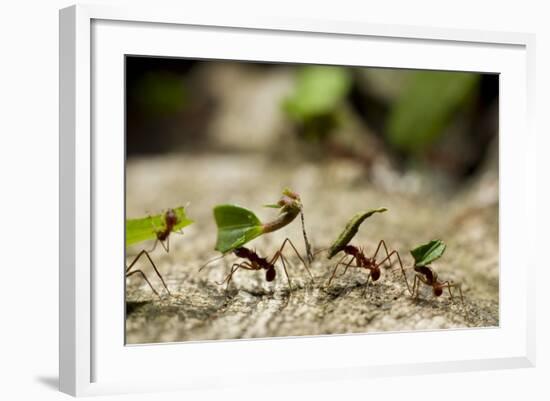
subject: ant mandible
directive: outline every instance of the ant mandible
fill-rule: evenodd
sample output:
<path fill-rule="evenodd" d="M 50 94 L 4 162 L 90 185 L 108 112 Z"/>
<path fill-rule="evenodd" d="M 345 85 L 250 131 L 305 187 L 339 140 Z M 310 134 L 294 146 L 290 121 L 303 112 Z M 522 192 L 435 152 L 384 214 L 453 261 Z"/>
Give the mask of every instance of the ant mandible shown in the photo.
<path fill-rule="evenodd" d="M 454 283 L 451 281 L 439 281 L 437 273 L 428 266 L 422 265 L 415 265 L 414 269 L 416 273 L 413 285 L 412 295 L 415 299 L 418 298 L 419 292 L 419 284 L 421 282 L 428 286 L 432 287 L 433 296 L 438 297 L 442 295 L 444 288 L 447 288 L 452 301 L 453 298 L 451 288 L 455 286 L 459 290 L 462 304 L 464 302 L 461 283 Z"/>
<path fill-rule="evenodd" d="M 280 259 L 288 282 L 289 288 L 292 292 L 292 287 L 290 277 L 288 273 L 287 264 L 290 264 L 286 257 L 283 255 L 283 251 L 286 245 L 289 244 L 306 269 L 313 281 L 312 273 L 292 242 L 289 238 L 286 238 L 279 249 L 271 259 L 261 257 L 254 251 L 245 247 L 240 247 L 233 250 L 233 253 L 238 257 L 246 260 L 239 263 L 234 263 L 231 267 L 230 273 L 221 282 L 216 283 L 222 285 L 226 282 L 226 290 L 228 289 L 233 276 L 238 269 L 242 269 L 255 271 L 262 270 L 266 270 L 265 277 L 267 282 L 272 282 L 276 277 L 275 263 Z M 200 271 L 207 265 L 204 265 L 198 270 Z"/>
<path fill-rule="evenodd" d="M 146 256 L 163 285 L 169 296 L 171 294 L 163 278 L 149 254 L 153 252 L 159 242 L 160 242 L 165 251 L 169 253 L 169 238 L 171 233 L 175 232 L 183 234 L 183 232 L 173 231 L 174 227 L 178 224 L 178 217 L 174 209 L 168 209 L 164 215 L 164 229 L 157 229 L 151 218 L 151 223 L 155 231 L 156 238 L 152 249 L 148 251 L 144 249 L 140 251 L 126 269 L 126 277 L 136 274 L 139 274 L 149 286 L 156 295 L 160 298 L 160 294 L 156 291 L 142 270 L 138 269 L 131 270 L 133 266 L 137 263 L 141 256 L 145 255 Z"/>

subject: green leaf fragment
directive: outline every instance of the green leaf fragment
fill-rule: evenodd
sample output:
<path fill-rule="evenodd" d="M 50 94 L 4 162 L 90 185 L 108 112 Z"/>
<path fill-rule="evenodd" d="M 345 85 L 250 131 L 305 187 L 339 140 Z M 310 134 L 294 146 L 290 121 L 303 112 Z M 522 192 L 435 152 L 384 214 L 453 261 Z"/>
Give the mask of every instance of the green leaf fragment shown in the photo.
<path fill-rule="evenodd" d="M 164 213 L 153 216 L 149 216 L 142 218 L 126 220 L 126 246 L 141 242 L 147 240 L 156 239 L 158 231 L 162 231 L 166 228 L 165 219 L 165 213 Z M 173 231 L 177 231 L 193 223 L 186 215 L 184 206 L 173 209 L 178 221 L 173 228 Z"/>
<path fill-rule="evenodd" d="M 347 223 L 344 229 L 340 234 L 336 240 L 329 249 L 328 256 L 329 260 L 331 258 L 339 252 L 348 244 L 358 231 L 359 227 L 363 222 L 366 219 L 376 213 L 382 213 L 388 210 L 385 208 L 381 208 L 377 209 L 372 209 L 374 210 L 360 212 L 353 216 L 351 220 Z"/>
<path fill-rule="evenodd" d="M 262 234 L 263 232 L 262 224 L 258 217 L 251 211 L 245 208 L 233 205 L 225 204 L 227 205 L 219 205 L 214 208 L 214 215 L 216 223 L 218 227 L 218 235 L 215 249 L 220 252 L 225 253 L 229 252 L 241 246 Z"/>
<path fill-rule="evenodd" d="M 414 249 L 410 251 L 415 261 L 415 265 L 420 265 L 425 266 L 438 259 L 442 256 L 446 248 L 446 244 L 440 240 L 433 240 L 425 244 L 421 245 Z"/>

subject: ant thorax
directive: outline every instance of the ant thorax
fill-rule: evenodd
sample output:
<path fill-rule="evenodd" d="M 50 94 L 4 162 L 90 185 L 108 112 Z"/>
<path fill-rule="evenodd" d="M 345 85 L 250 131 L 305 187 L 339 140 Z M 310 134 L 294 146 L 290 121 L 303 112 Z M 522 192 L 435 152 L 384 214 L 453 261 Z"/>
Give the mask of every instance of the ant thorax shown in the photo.
<path fill-rule="evenodd" d="M 171 231 L 172 227 L 176 225 L 178 220 L 177 216 L 174 210 L 172 209 L 168 209 L 165 215 L 165 222 L 167 230 L 169 227 Z"/>
<path fill-rule="evenodd" d="M 414 270 L 418 273 L 422 274 L 426 280 L 428 284 L 432 285 L 433 284 L 437 282 L 437 273 L 430 268 L 431 267 L 420 265 L 416 265 L 415 267 L 414 265 Z"/>
<path fill-rule="evenodd" d="M 240 258 L 249 260 L 252 264 L 258 268 L 269 269 L 273 267 L 267 260 L 266 258 L 260 256 L 254 251 L 244 247 L 239 247 L 233 251 L 236 256 Z"/>
<path fill-rule="evenodd" d="M 162 230 L 158 230 L 156 233 L 157 239 L 160 241 L 165 241 L 168 237 L 172 231 L 173 227 L 177 224 L 178 220 L 178 218 L 174 210 L 172 209 L 168 209 L 165 214 L 164 218 L 165 222 L 165 228 Z"/>

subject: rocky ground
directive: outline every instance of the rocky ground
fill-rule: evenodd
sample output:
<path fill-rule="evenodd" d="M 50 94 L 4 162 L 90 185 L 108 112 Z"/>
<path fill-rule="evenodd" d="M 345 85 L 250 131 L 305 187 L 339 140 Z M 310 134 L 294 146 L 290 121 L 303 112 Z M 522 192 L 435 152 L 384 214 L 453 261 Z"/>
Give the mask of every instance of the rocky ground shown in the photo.
<path fill-rule="evenodd" d="M 134 275 L 127 280 L 127 343 L 144 343 L 265 337 L 499 326 L 498 180 L 494 168 L 486 171 L 452 196 L 442 196 L 427 189 L 421 178 L 413 175 L 401 176 L 381 171 L 368 179 L 364 169 L 352 162 L 338 161 L 317 164 L 310 162 L 293 163 L 281 160 L 273 160 L 253 154 L 214 154 L 176 156 L 129 160 L 127 167 L 127 217 L 138 217 L 189 202 L 188 214 L 196 223 L 184 229 L 184 235 L 172 235 L 169 254 L 159 246 L 152 255 L 172 294 L 158 299 L 143 280 Z M 293 287 L 291 292 L 281 267 L 274 283 L 266 283 L 265 272 L 237 271 L 228 290 L 215 283 L 223 279 L 236 258 L 230 255 L 198 272 L 204 262 L 218 255 L 213 250 L 216 239 L 216 229 L 212 215 L 212 207 L 220 203 L 235 203 L 254 210 L 262 220 L 269 220 L 277 212 L 260 206 L 276 201 L 284 187 L 289 187 L 301 194 L 309 237 L 315 248 L 320 249 L 330 245 L 355 212 L 385 206 L 390 211 L 372 217 L 363 223 L 353 243 L 372 253 L 381 238 L 400 252 L 410 284 L 414 277 L 409 249 L 435 238 L 443 239 L 448 246 L 443 258 L 432 265 L 442 279 L 462 282 L 464 304 L 445 295 L 434 299 L 429 288 L 423 286 L 419 299 L 411 299 L 399 267 L 383 271 L 381 279 L 364 291 L 367 273 L 354 268 L 338 278 L 327 288 L 326 283 L 336 259 L 326 260 L 326 253 L 319 253 L 312 265 L 313 283 L 289 248 L 286 256 L 294 263 L 289 269 Z M 293 223 L 279 231 L 249 243 L 262 256 L 271 256 L 288 236 L 303 253 L 304 247 L 299 218 Z M 162 287 L 144 260 L 140 265 L 157 289 Z M 128 261 L 143 248 L 138 246 L 128 249 Z"/>

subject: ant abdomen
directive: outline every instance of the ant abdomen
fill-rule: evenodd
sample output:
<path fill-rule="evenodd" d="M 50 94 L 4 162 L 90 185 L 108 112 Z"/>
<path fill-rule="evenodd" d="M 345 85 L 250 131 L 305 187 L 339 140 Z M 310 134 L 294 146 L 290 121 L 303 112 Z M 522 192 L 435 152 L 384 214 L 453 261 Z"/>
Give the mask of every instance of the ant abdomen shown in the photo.
<path fill-rule="evenodd" d="M 377 281 L 380 278 L 381 272 L 379 268 L 375 268 L 377 269 L 372 269 L 370 273 L 371 277 L 373 281 Z"/>
<path fill-rule="evenodd" d="M 267 269 L 266 274 L 266 281 L 270 282 L 274 280 L 276 276 L 276 271 L 274 267 L 270 267 L 272 268 Z"/>
<path fill-rule="evenodd" d="M 437 286 L 433 288 L 433 292 L 434 296 L 438 297 L 441 296 L 443 292 L 443 288 L 438 286 Z"/>

